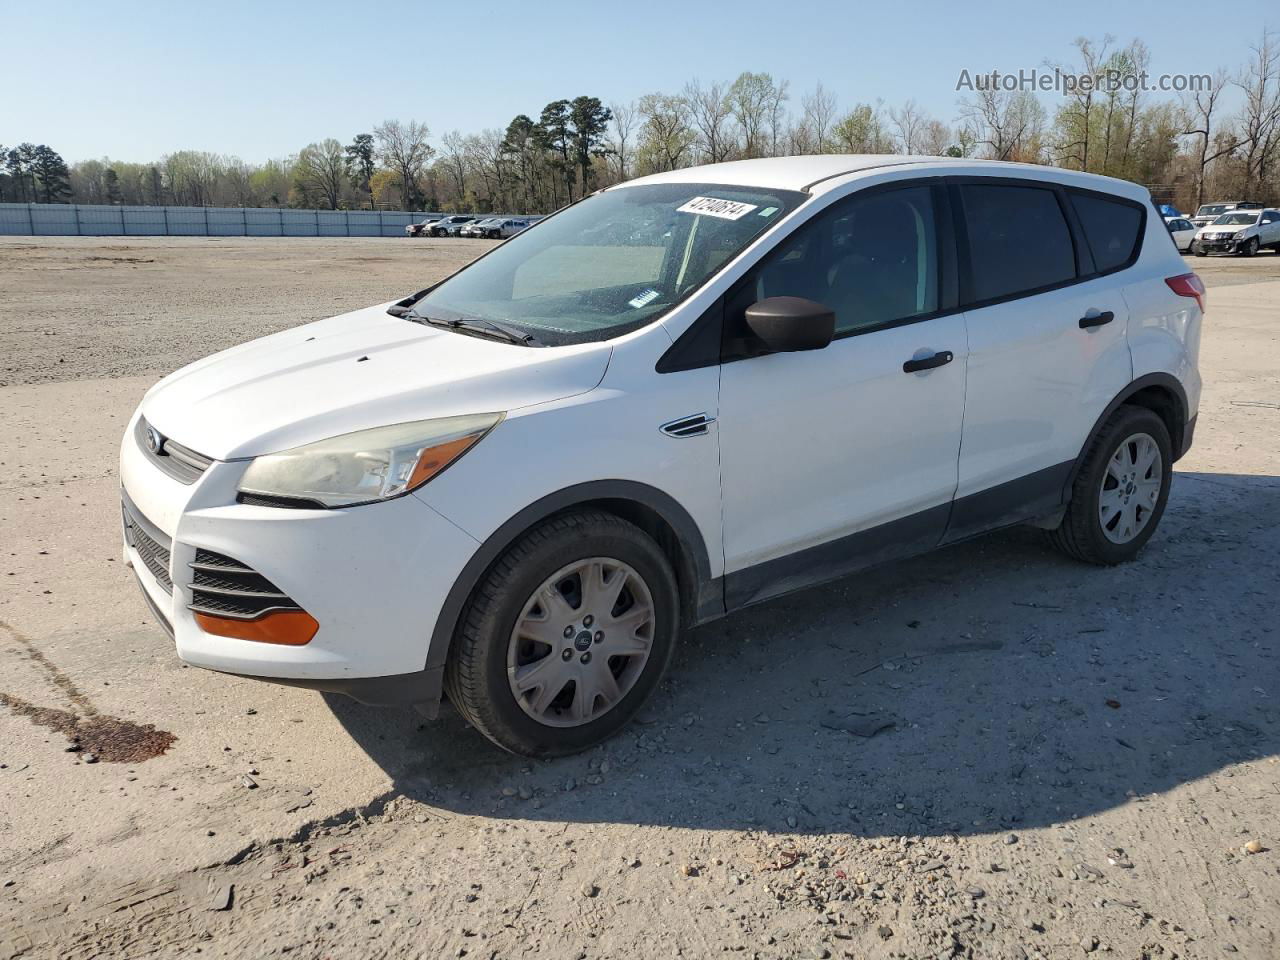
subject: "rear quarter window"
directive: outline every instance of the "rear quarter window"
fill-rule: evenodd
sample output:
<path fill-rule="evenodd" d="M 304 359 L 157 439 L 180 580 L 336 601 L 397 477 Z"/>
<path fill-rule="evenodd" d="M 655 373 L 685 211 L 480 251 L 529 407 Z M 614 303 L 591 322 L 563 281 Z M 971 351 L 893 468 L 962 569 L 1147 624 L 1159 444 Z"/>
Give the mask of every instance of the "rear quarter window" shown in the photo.
<path fill-rule="evenodd" d="M 1095 194 L 1072 193 L 1072 202 L 1098 271 L 1105 272 L 1124 267 L 1136 257 L 1141 237 L 1143 215 L 1141 207 L 1119 199 L 1112 200 Z"/>

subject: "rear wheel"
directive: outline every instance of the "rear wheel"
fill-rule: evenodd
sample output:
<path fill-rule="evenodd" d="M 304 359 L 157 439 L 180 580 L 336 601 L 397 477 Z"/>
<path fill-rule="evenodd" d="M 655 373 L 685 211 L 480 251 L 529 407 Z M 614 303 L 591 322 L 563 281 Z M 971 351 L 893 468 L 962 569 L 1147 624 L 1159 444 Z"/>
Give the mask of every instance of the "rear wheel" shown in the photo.
<path fill-rule="evenodd" d="M 1072 488 L 1072 497 L 1061 525 L 1048 536 L 1057 547 L 1076 559 L 1093 564 L 1110 565 L 1132 560 L 1152 536 L 1165 509 L 1172 475 L 1171 439 L 1162 418 L 1146 408 L 1124 405 L 1119 408 L 1091 441 Z"/>
<path fill-rule="evenodd" d="M 629 720 L 658 683 L 670 659 L 678 631 L 678 592 L 672 566 L 656 543 L 635 525 L 604 512 L 582 511 L 551 518 L 525 535 L 497 561 L 476 589 L 457 634 L 446 671 L 446 693 L 462 715 L 486 737 L 510 752 L 530 756 L 555 756 L 583 750 L 616 733 Z"/>

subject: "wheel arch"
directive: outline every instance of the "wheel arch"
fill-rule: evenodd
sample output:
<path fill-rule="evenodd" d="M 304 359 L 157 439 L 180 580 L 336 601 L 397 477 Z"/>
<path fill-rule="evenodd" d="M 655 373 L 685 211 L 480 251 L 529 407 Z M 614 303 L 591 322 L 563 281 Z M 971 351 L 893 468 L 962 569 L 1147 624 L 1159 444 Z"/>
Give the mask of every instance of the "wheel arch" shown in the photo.
<path fill-rule="evenodd" d="M 1185 389 L 1172 374 L 1156 372 L 1135 379 L 1111 401 L 1098 418 L 1086 438 L 1071 470 L 1064 489 L 1064 503 L 1069 498 L 1070 492 L 1091 442 L 1101 428 L 1120 406 L 1127 404 L 1144 407 L 1159 415 L 1169 431 L 1175 462 L 1184 452 L 1188 429 L 1188 404 Z"/>
<path fill-rule="evenodd" d="M 431 636 L 426 661 L 427 670 L 445 665 L 458 623 L 476 587 L 499 557 L 528 530 L 555 515 L 578 509 L 600 509 L 633 523 L 654 538 L 673 565 L 680 591 L 682 624 L 702 623 L 725 612 L 720 580 L 711 578 L 709 557 L 705 540 L 691 515 L 677 500 L 655 487 L 629 480 L 600 480 L 574 485 L 542 498 L 519 511 L 485 540 L 463 569 L 445 599 Z"/>

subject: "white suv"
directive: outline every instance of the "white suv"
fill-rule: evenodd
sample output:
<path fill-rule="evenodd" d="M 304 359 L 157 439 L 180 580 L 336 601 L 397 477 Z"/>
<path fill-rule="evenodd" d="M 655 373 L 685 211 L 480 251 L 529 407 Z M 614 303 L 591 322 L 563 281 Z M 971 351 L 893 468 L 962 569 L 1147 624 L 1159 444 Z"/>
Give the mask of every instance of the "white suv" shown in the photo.
<path fill-rule="evenodd" d="M 547 756 L 582 749 L 618 730 L 656 686 L 682 630 L 778 595 L 1018 522 L 1047 527 L 1055 544 L 1082 561 L 1109 565 L 1133 558 L 1157 529 L 1177 460 L 1191 444 L 1201 384 L 1196 367 L 1205 289 L 1186 268 L 1143 187 L 1047 167 L 931 158 L 817 156 L 737 162 L 665 173 L 609 188 L 546 219 L 429 289 L 404 299 L 289 330 L 194 363 L 149 390 L 120 448 L 126 550 L 152 608 L 188 664 L 350 695 L 369 703 L 413 703 L 432 716 L 444 693 L 479 731 L 512 752 Z"/>

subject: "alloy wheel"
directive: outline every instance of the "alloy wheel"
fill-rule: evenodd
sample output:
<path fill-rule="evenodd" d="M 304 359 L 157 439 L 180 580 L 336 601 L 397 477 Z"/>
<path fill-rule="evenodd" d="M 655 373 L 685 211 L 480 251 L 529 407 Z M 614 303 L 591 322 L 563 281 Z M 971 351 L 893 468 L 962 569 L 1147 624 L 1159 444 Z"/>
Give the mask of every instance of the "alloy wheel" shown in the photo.
<path fill-rule="evenodd" d="M 1101 486 L 1098 503 L 1098 517 L 1104 536 L 1114 544 L 1128 543 L 1138 536 L 1150 520 L 1158 503 L 1164 480 L 1162 459 L 1159 446 L 1151 436 L 1145 433 L 1135 433 L 1120 444 L 1108 462 Z"/>
<path fill-rule="evenodd" d="M 613 709 L 626 695 L 643 672 L 652 648 L 657 618 L 651 590 L 634 568 L 613 558 L 594 557 L 570 563 L 546 579 L 526 601 L 509 638 L 507 670 L 510 689 L 521 709 L 539 723 L 556 727 L 572 727 L 589 723 Z"/>

